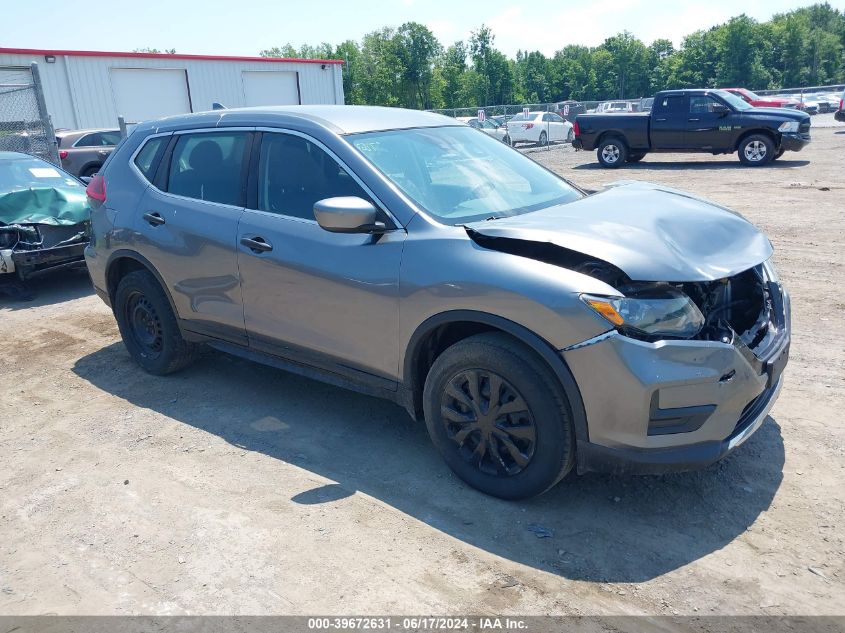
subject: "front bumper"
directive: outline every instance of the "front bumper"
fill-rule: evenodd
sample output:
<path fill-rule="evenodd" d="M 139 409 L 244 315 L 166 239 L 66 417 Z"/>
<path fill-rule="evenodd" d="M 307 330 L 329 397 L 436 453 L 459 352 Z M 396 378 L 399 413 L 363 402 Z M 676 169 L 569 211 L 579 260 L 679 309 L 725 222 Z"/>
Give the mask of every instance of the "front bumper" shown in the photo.
<path fill-rule="evenodd" d="M 670 472 L 680 472 L 704 468 L 727 456 L 742 444 L 761 427 L 778 396 L 783 382 L 782 377 L 772 386 L 766 389 L 746 406 L 733 432 L 725 440 L 704 442 L 686 446 L 647 450 L 630 448 L 612 448 L 585 441 L 577 441 L 577 472 L 600 472 L 620 475 L 639 474 L 664 474 Z"/>
<path fill-rule="evenodd" d="M 801 151 L 806 145 L 810 143 L 811 139 L 809 134 L 791 133 L 784 133 L 781 137 L 781 148 L 787 151 Z"/>
<path fill-rule="evenodd" d="M 789 354 L 789 298 L 784 292 L 779 310 L 783 314 L 754 352 L 735 334 L 733 341 L 674 340 L 646 342 L 627 337 L 612 331 L 561 352 L 579 387 L 587 420 L 587 437 L 578 437 L 577 454 L 578 472 L 596 471 L 619 473 L 658 473 L 702 467 L 722 458 L 742 443 L 759 428 L 778 395 Z"/>
<path fill-rule="evenodd" d="M 84 251 L 86 242 L 51 248 L 28 250 L 13 251 L 12 258 L 19 277 L 24 279 L 65 268 L 84 265 Z"/>

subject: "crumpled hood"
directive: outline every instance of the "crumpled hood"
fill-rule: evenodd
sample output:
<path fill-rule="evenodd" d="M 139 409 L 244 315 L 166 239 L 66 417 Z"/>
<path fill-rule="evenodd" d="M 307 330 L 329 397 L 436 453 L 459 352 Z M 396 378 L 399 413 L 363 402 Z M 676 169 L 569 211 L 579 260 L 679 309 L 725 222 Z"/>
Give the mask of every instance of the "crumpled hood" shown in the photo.
<path fill-rule="evenodd" d="M 635 281 L 696 282 L 716 280 L 734 275 L 769 259 L 773 250 L 767 237 L 739 214 L 686 193 L 650 183 L 625 181 L 609 185 L 605 190 L 573 202 L 518 216 L 468 224 L 468 228 L 485 236 L 553 244 L 613 264 Z"/>
<path fill-rule="evenodd" d="M 54 188 L 50 187 L 33 188 L 35 187 L 0 193 L 0 224 L 32 224 L 71 225 L 90 220 L 90 210 L 85 190 L 81 187 Z"/>

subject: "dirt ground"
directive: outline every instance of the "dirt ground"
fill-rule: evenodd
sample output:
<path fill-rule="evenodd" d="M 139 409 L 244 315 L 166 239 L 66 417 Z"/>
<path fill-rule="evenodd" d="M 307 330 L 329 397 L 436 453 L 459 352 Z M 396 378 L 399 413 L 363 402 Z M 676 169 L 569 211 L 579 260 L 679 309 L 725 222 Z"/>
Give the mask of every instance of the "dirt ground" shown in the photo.
<path fill-rule="evenodd" d="M 455 479 L 430 445 L 425 429 L 394 405 L 209 351 L 194 367 L 168 378 L 149 377 L 129 360 L 109 309 L 92 293 L 85 274 L 64 274 L 36 283 L 34 302 L 0 298 L 0 456 L 0 614 L 770 614 L 845 614 L 845 318 L 845 160 L 845 127 L 818 127 L 810 147 L 762 169 L 739 168 L 736 157 L 656 155 L 617 171 L 598 169 L 594 154 L 559 147 L 526 152 L 582 186 L 593 189 L 617 179 L 645 179 L 686 189 L 737 209 L 768 232 L 774 244 L 778 269 L 793 298 L 793 347 L 784 390 L 764 427 L 734 455 L 702 472 L 658 477 L 571 476 L 548 494 L 529 502 L 511 503 L 485 497 Z M 540 525 L 552 533 L 540 539 L 530 527 Z"/>

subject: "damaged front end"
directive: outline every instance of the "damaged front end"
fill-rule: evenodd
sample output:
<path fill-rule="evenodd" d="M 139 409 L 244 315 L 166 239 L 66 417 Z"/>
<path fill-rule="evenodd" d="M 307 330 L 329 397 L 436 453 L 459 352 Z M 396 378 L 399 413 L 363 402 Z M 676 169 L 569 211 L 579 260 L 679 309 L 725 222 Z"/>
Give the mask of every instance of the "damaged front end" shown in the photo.
<path fill-rule="evenodd" d="M 587 417 L 588 438 L 578 438 L 578 470 L 623 473 L 657 473 L 703 467 L 731 452 L 759 428 L 778 395 L 790 345 L 790 302 L 770 263 L 772 248 L 765 236 L 740 217 L 693 199 L 636 185 L 594 195 L 587 214 L 574 213 L 572 207 L 590 202 L 588 198 L 551 211 L 464 226 L 470 238 L 479 246 L 554 265 L 603 282 L 606 291 L 587 295 L 573 282 L 572 295 L 608 327 L 602 334 L 560 350 L 578 385 Z M 619 206 L 597 205 L 600 199 L 638 203 L 624 215 Z M 668 203 L 678 203 L 685 213 L 668 211 Z"/>
<path fill-rule="evenodd" d="M 89 240 L 89 222 L 70 225 L 33 224 L 20 224 L 0 225 L 0 274 L 14 274 L 22 281 L 41 274 L 69 267 L 79 267 L 84 265 L 84 249 Z"/>
<path fill-rule="evenodd" d="M 89 240 L 90 222 L 90 212 L 82 184 L 71 182 L 55 187 L 38 187 L 18 188 L 0 194 L 0 274 L 13 274 L 22 281 L 41 274 L 65 268 L 84 266 L 84 249 Z"/>

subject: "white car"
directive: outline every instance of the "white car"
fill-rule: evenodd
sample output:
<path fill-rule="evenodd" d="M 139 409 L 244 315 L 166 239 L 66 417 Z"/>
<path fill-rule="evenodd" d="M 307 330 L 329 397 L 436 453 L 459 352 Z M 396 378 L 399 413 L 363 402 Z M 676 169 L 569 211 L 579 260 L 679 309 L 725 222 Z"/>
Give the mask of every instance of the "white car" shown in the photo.
<path fill-rule="evenodd" d="M 603 113 L 607 114 L 616 113 L 626 113 L 633 112 L 634 108 L 632 102 L 622 101 L 607 101 L 599 104 L 596 109 L 596 113 Z"/>
<path fill-rule="evenodd" d="M 509 144 L 508 131 L 505 126 L 498 126 L 493 122 L 489 120 L 479 121 L 478 117 L 456 117 L 456 119 L 465 123 L 471 127 L 479 130 L 492 137 Z"/>
<path fill-rule="evenodd" d="M 510 144 L 515 146 L 519 142 L 530 142 L 544 146 L 551 142 L 565 141 L 572 142 L 574 138 L 573 125 L 555 113 L 549 112 L 535 111 L 527 114 L 521 113 L 516 115 L 507 122 L 507 133 L 510 140 Z"/>

